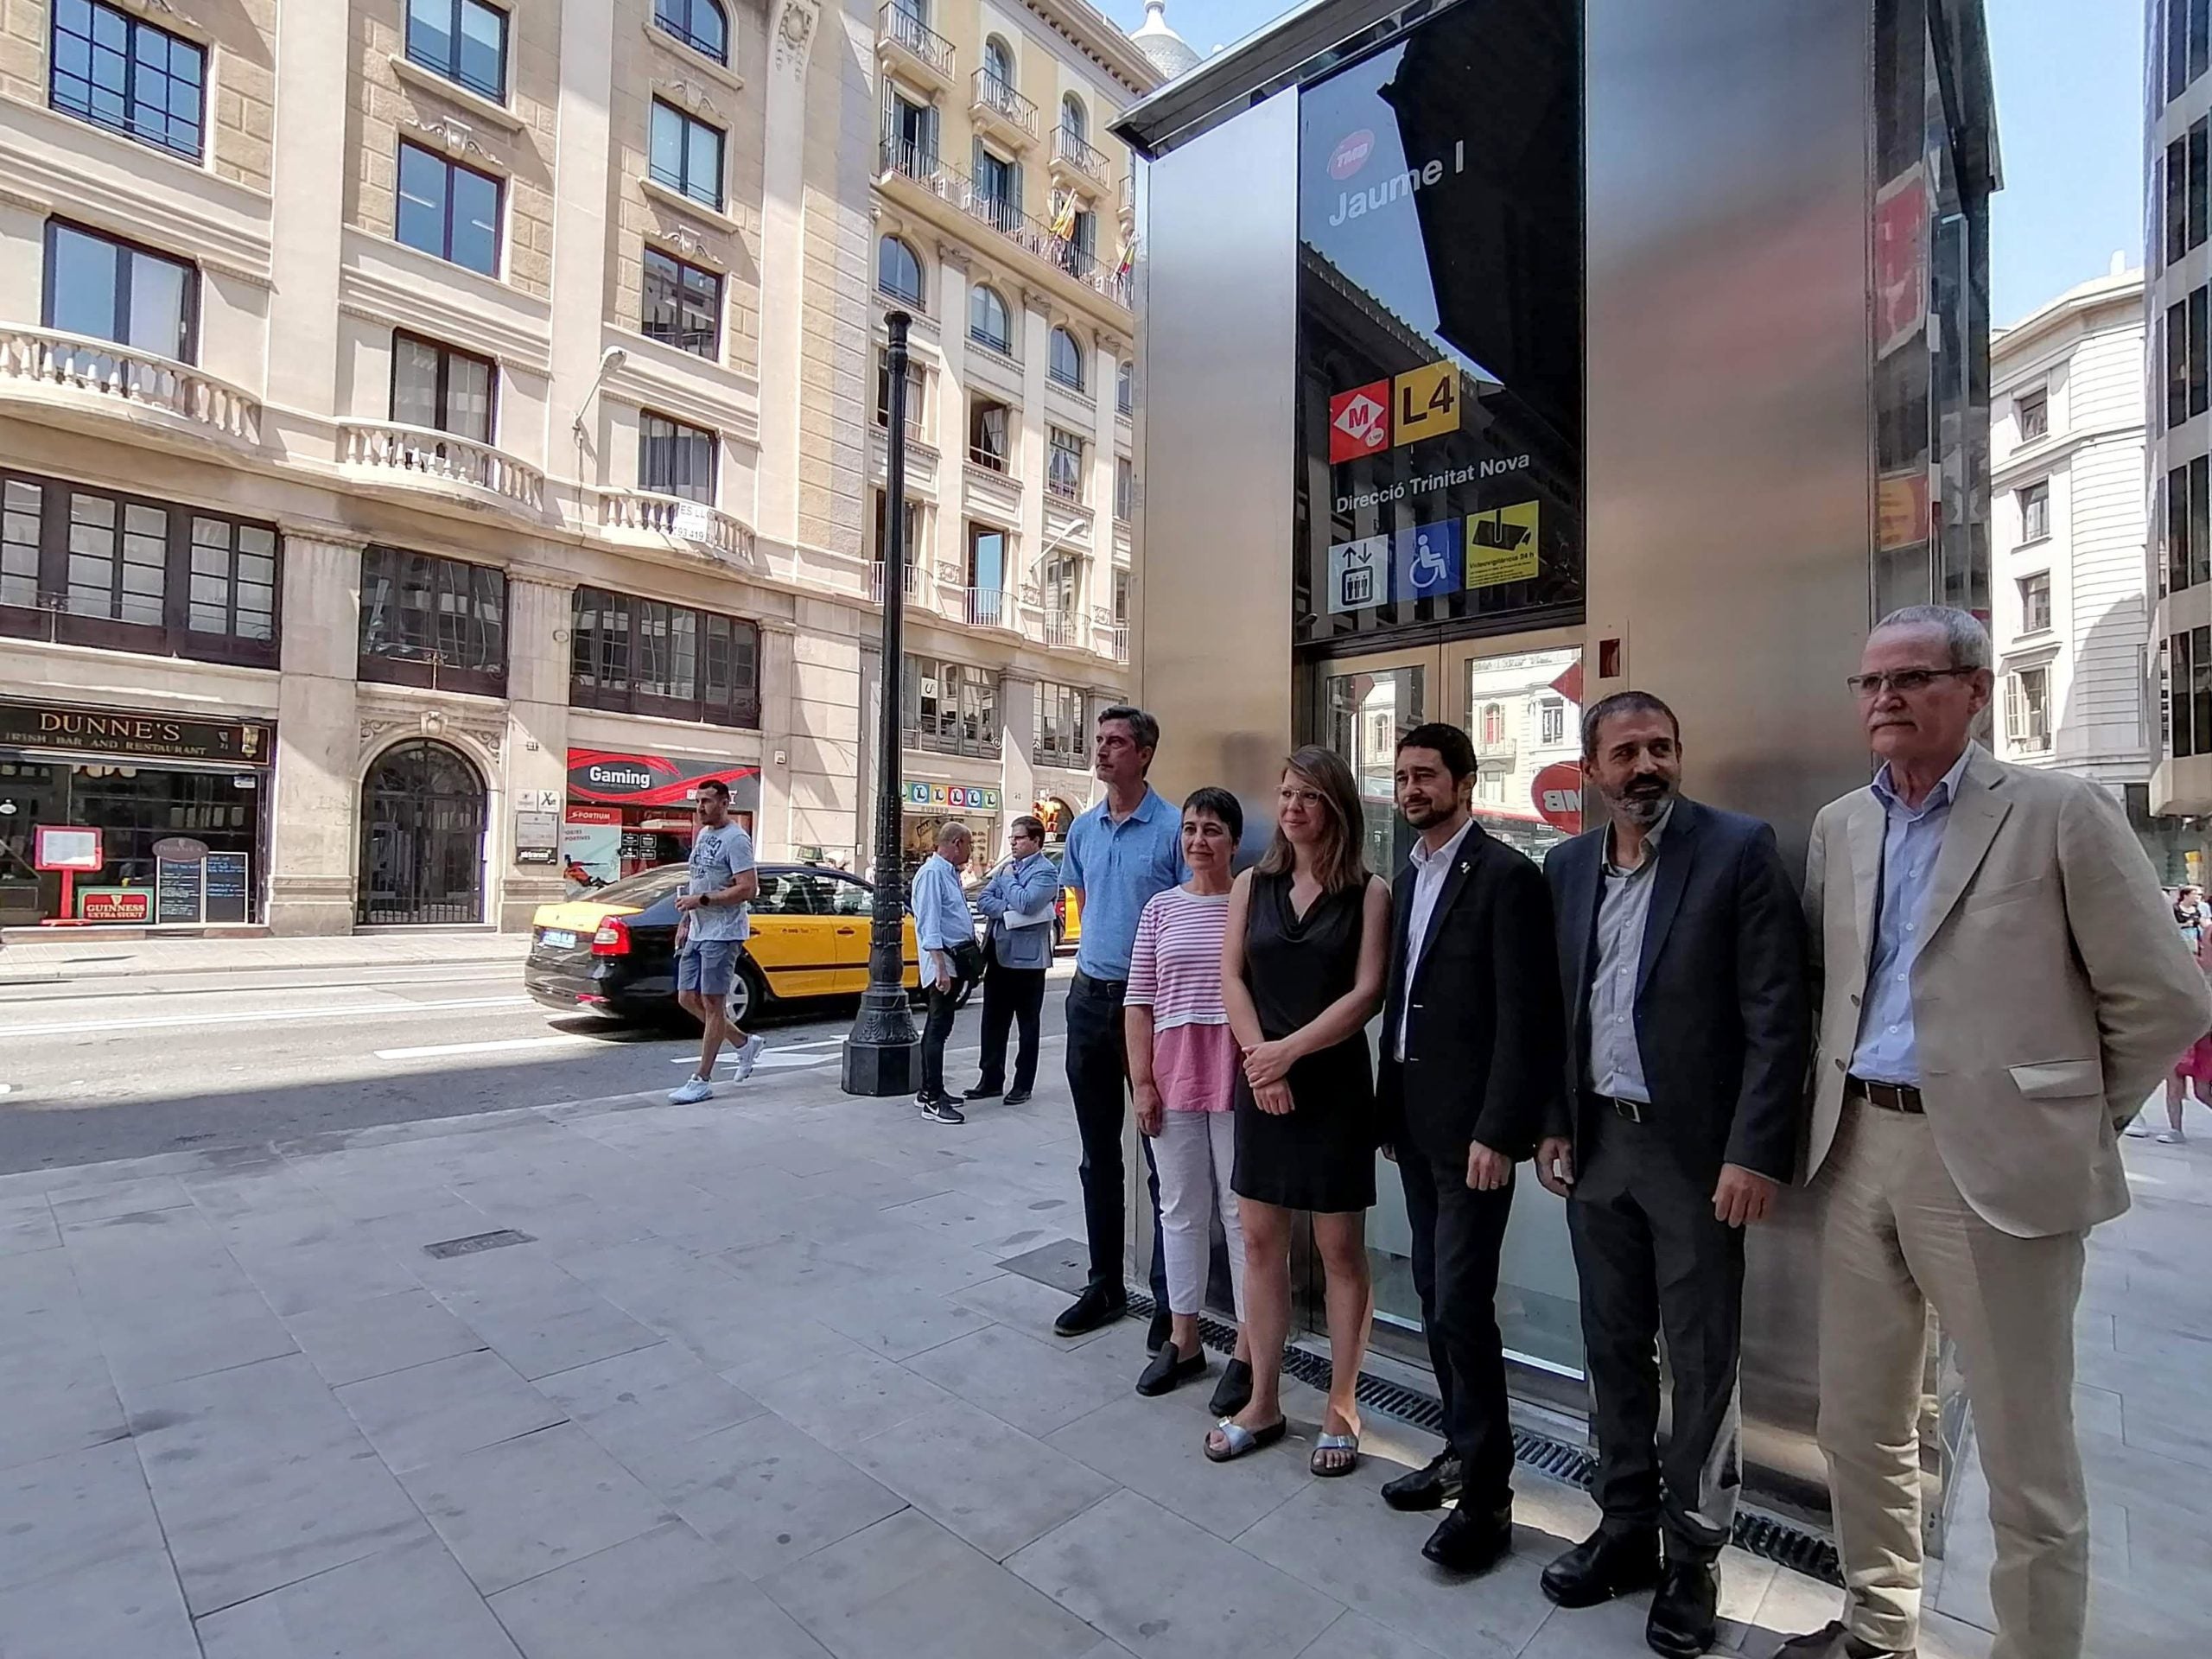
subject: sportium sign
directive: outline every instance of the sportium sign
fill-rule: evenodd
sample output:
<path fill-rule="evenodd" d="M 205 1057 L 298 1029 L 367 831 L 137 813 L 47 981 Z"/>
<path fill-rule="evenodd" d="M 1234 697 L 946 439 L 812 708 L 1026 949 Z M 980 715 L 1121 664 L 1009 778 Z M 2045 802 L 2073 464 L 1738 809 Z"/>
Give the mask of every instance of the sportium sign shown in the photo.
<path fill-rule="evenodd" d="M 1292 470 L 1300 573 L 1297 640 L 1416 644 L 1415 632 L 1460 620 L 1554 623 L 1578 616 L 1583 601 L 1584 338 L 1581 24 L 1579 0 L 1500 0 L 1439 10 L 1353 62 L 1299 89 L 1298 457 Z"/>

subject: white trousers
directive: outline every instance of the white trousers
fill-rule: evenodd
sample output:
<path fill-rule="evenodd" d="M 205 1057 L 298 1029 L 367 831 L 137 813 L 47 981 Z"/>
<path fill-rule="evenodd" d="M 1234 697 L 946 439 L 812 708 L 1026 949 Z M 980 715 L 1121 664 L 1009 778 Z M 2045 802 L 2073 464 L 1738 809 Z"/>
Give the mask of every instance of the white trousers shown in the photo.
<path fill-rule="evenodd" d="M 1179 1315 L 1202 1313 L 1208 1279 L 1211 1219 L 1217 1211 L 1224 1230 L 1236 1313 L 1243 1319 L 1244 1254 L 1236 1198 L 1230 1185 L 1234 1157 L 1234 1113 L 1171 1110 L 1162 1113 L 1162 1128 L 1151 1143 L 1159 1180 L 1166 1275 L 1171 1311 Z"/>

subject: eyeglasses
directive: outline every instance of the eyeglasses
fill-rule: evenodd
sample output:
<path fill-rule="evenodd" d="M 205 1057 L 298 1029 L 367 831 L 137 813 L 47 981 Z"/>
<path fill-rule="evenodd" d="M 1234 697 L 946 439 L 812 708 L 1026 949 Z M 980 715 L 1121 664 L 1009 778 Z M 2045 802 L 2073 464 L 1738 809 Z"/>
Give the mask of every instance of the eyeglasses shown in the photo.
<path fill-rule="evenodd" d="M 1910 668 L 1883 672 L 1855 675 L 1847 677 L 1846 685 L 1858 698 L 1869 699 L 1891 692 L 1908 696 L 1925 690 L 1938 678 L 1973 675 L 1980 671 L 1972 667 L 1953 667 L 1942 669 Z"/>

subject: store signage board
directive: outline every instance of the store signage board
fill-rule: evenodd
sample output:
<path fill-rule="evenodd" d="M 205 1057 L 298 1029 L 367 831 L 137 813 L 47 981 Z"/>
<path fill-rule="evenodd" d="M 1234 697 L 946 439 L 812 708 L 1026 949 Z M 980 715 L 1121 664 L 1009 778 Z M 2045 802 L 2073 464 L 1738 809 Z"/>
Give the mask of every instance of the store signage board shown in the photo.
<path fill-rule="evenodd" d="M 90 887 L 77 891 L 78 918 L 88 924 L 117 925 L 143 925 L 154 918 L 154 892 L 145 887 Z"/>
<path fill-rule="evenodd" d="M 40 871 L 79 873 L 98 872 L 105 863 L 101 831 L 96 828 L 75 826 L 41 825 L 35 827 L 34 867 Z"/>
<path fill-rule="evenodd" d="M 1001 796 L 1000 789 L 985 786 L 950 785 L 910 779 L 902 785 L 902 798 L 908 807 L 925 809 L 935 808 L 955 811 L 996 811 L 1001 806 Z"/>
<path fill-rule="evenodd" d="M 205 874 L 205 920 L 209 923 L 243 923 L 248 919 L 249 899 L 249 855 L 244 853 L 212 852 L 202 866 Z"/>
<path fill-rule="evenodd" d="M 164 925 L 200 924 L 205 920 L 205 849 L 200 858 L 188 860 L 159 857 L 155 886 L 155 922 Z"/>
<path fill-rule="evenodd" d="M 1303 643 L 1359 641 L 1377 649 L 1433 641 L 1452 623 L 1541 626 L 1578 613 L 1582 603 L 1585 442 L 1584 229 L 1580 10 L 1574 0 L 1521 0 L 1514 6 L 1450 7 L 1299 90 L 1299 386 L 1294 502 L 1301 574 L 1295 639 Z"/>
<path fill-rule="evenodd" d="M 560 840 L 560 816 L 554 811 L 521 810 L 515 813 L 515 842 L 518 861 L 550 861 L 522 859 L 523 853 L 542 851 L 550 855 L 558 847 Z"/>
<path fill-rule="evenodd" d="M 207 857 L 210 850 L 205 843 L 189 837 L 168 837 L 156 842 L 151 849 L 156 861 L 197 865 Z"/>
<path fill-rule="evenodd" d="M 690 757 L 637 753 L 572 747 L 568 752 L 568 794 L 570 801 L 645 806 L 683 806 L 694 800 L 698 785 L 712 779 L 729 785 L 733 807 L 747 810 L 758 810 L 760 771 L 757 765 Z"/>
<path fill-rule="evenodd" d="M 0 747 L 130 756 L 137 758 L 211 760 L 255 766 L 268 765 L 273 756 L 270 727 L 261 723 L 210 721 L 115 709 L 65 707 L 0 701 Z"/>

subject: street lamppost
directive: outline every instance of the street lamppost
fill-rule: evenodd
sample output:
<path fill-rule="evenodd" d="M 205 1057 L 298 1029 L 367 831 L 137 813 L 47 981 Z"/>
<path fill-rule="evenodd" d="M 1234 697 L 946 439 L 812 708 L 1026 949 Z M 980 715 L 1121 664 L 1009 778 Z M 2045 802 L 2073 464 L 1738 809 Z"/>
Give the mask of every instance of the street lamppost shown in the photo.
<path fill-rule="evenodd" d="M 904 895 L 899 800 L 901 638 L 907 553 L 905 506 L 906 425 L 910 315 L 896 309 L 887 315 L 888 398 L 886 500 L 882 533 L 881 620 L 877 774 L 874 804 L 874 880 L 868 984 L 842 1053 L 842 1087 L 847 1094 L 887 1097 L 912 1092 L 916 1034 L 905 983 L 903 938 Z"/>

